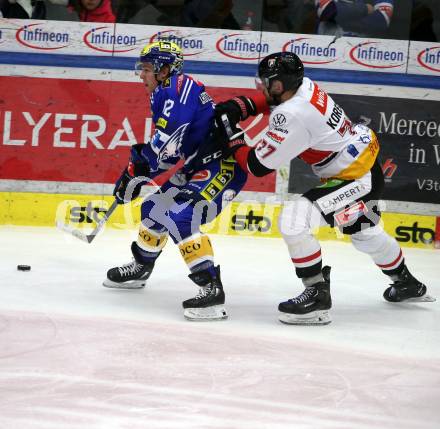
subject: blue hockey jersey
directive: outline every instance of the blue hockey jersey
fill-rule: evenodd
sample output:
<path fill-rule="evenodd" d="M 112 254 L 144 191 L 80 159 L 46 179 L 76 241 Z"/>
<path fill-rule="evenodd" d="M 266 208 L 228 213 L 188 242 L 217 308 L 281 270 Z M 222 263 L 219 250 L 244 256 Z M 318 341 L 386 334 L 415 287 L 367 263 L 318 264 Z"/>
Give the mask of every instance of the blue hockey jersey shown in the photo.
<path fill-rule="evenodd" d="M 204 86 L 187 75 L 182 74 L 172 76 L 159 85 L 151 95 L 150 99 L 153 122 L 155 126 L 155 130 L 150 142 L 145 145 L 142 155 L 148 158 L 152 177 L 156 176 L 177 163 L 181 159 L 185 160 L 183 171 L 189 173 L 193 170 L 199 156 L 206 151 L 207 147 L 212 146 L 212 131 L 214 127 L 214 104 L 211 98 L 206 92 Z"/>

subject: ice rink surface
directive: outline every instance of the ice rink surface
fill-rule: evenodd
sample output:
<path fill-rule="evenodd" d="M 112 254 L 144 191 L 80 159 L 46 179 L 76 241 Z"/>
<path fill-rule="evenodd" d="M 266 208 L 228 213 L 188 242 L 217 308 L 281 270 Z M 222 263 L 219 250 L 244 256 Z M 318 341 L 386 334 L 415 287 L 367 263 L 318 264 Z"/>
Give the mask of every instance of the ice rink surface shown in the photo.
<path fill-rule="evenodd" d="M 332 266 L 332 322 L 329 326 L 305 327 L 282 325 L 277 319 L 277 303 L 300 293 L 302 289 L 281 239 L 271 239 L 212 236 L 217 263 L 221 265 L 229 315 L 228 321 L 196 323 L 183 320 L 181 301 L 196 294 L 197 288 L 187 277 L 187 269 L 176 247 L 168 242 L 145 289 L 136 291 L 110 290 L 100 286 L 108 268 L 130 261 L 129 245 L 137 232 L 108 230 L 89 245 L 54 229 L 38 228 L 0 227 L 0 429 L 124 429 L 189 428 L 231 429 L 326 428 L 423 429 L 440 427 L 440 303 L 389 304 L 381 297 L 388 280 L 365 255 L 358 253 L 349 243 L 323 242 L 324 263 Z M 418 278 L 426 283 L 430 294 L 440 298 L 440 251 L 404 249 L 408 266 Z M 31 272 L 16 271 L 17 264 L 30 264 Z"/>

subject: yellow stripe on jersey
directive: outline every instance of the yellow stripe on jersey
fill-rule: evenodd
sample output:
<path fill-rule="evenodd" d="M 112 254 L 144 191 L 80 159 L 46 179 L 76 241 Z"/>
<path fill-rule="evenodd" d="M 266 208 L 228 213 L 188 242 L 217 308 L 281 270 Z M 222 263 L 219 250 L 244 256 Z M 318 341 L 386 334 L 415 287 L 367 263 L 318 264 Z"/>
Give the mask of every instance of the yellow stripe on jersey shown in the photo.
<path fill-rule="evenodd" d="M 346 168 L 339 173 L 333 176 L 333 178 L 345 180 L 352 180 L 360 178 L 370 171 L 378 155 L 380 149 L 378 140 L 374 132 L 371 130 L 371 141 L 365 149 L 355 161 Z"/>
<path fill-rule="evenodd" d="M 210 260 L 211 262 L 213 259 L 213 249 L 210 241 L 208 236 L 199 234 L 198 235 L 189 237 L 189 238 L 179 243 L 178 246 L 181 254 L 185 262 L 188 266 L 190 268 L 202 262 Z"/>
<path fill-rule="evenodd" d="M 141 248 L 147 251 L 152 252 L 157 252 L 163 249 L 168 239 L 168 232 L 160 233 L 150 230 L 146 228 L 141 225 L 139 231 L 137 243 Z"/>
<path fill-rule="evenodd" d="M 215 176 L 208 184 L 199 194 L 208 201 L 214 200 L 218 194 L 222 192 L 223 190 L 234 177 L 234 166 L 236 162 L 231 156 L 230 158 L 221 160 L 220 172 L 215 175 Z"/>

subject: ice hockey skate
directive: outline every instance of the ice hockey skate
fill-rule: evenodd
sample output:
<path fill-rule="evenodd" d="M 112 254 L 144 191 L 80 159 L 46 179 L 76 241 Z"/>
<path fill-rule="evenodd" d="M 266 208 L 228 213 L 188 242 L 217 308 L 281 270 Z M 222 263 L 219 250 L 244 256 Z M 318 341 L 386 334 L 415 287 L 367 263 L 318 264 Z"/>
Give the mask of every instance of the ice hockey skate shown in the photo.
<path fill-rule="evenodd" d="M 285 302 L 279 303 L 279 319 L 282 323 L 298 325 L 325 325 L 330 323 L 331 319 L 328 311 L 332 305 L 330 291 L 330 273 L 331 267 L 325 266 L 322 271 L 324 282 L 320 282 L 308 287 L 298 296 Z"/>
<path fill-rule="evenodd" d="M 224 306 L 225 300 L 225 296 L 220 277 L 220 266 L 215 267 L 217 275 L 214 277 L 206 270 L 190 274 L 189 276 L 191 280 L 199 286 L 199 293 L 193 298 L 183 301 L 184 316 L 187 320 L 196 321 L 207 321 L 227 319 L 228 315 Z"/>
<path fill-rule="evenodd" d="M 141 263 L 136 244 L 137 243 L 133 242 L 131 248 L 134 258 L 131 262 L 118 267 L 111 268 L 107 273 L 107 279 L 103 281 L 103 286 L 110 288 L 127 289 L 140 289 L 145 287 L 147 281 L 153 270 L 155 261 L 147 263 Z"/>
<path fill-rule="evenodd" d="M 427 289 L 425 285 L 412 276 L 406 266 L 405 266 L 398 279 L 385 290 L 383 296 L 386 301 L 391 302 L 433 302 L 437 300 L 426 293 Z"/>

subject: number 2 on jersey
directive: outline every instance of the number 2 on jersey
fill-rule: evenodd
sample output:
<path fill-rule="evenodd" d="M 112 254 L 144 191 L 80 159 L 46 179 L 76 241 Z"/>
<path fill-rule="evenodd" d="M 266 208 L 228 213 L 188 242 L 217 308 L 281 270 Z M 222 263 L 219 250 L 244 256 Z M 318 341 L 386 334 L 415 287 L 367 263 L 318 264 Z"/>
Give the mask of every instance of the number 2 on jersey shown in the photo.
<path fill-rule="evenodd" d="M 163 113 L 164 116 L 168 117 L 170 116 L 170 112 L 174 105 L 174 101 L 169 99 L 167 99 L 164 104 Z"/>

